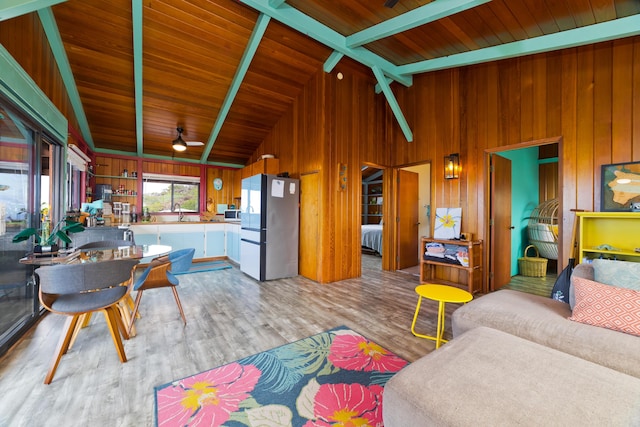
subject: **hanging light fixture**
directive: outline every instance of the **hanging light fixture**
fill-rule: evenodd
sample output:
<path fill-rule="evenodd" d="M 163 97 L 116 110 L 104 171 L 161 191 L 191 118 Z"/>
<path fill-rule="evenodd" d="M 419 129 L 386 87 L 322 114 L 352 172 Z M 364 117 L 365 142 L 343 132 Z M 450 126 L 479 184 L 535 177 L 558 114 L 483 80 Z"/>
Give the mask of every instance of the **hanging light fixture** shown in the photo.
<path fill-rule="evenodd" d="M 444 179 L 458 179 L 460 172 L 460 159 L 458 153 L 454 153 L 444 157 Z"/>
<path fill-rule="evenodd" d="M 181 152 L 186 150 L 187 146 L 186 142 L 182 139 L 182 135 L 183 129 L 182 127 L 179 127 L 176 129 L 178 133 L 178 137 L 172 142 L 172 146 L 175 151 L 177 151 Z"/>

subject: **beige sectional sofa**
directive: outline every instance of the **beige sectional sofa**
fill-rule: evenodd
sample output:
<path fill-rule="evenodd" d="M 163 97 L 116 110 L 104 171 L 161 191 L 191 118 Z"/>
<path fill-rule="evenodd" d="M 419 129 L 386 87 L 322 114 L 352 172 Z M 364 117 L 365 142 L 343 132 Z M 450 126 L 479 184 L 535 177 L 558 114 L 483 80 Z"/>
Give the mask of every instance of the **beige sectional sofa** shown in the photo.
<path fill-rule="evenodd" d="M 511 290 L 501 290 L 480 297 L 456 310 L 452 317 L 453 341 L 413 363 L 394 376 L 385 387 L 383 413 L 386 427 L 481 425 L 575 425 L 640 426 L 640 337 L 570 320 L 572 310 L 569 304 L 548 298 Z M 594 279 L 593 265 L 579 264 L 571 277 Z"/>

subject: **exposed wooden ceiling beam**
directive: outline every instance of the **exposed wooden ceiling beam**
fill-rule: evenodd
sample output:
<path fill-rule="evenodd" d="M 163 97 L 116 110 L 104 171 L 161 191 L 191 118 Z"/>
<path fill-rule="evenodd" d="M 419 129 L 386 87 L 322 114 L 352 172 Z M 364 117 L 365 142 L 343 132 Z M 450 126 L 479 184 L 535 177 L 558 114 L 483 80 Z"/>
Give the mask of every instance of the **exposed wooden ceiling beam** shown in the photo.
<path fill-rule="evenodd" d="M 142 157 L 144 153 L 143 147 L 144 139 L 143 114 L 143 21 L 143 9 L 141 0 L 132 0 L 132 18 L 133 46 L 134 84 L 135 116 L 136 128 L 136 144 L 137 156 Z"/>
<path fill-rule="evenodd" d="M 486 3 L 492 0 L 437 0 L 427 4 L 363 30 L 346 37 L 346 43 L 347 47 L 352 48 L 359 46 L 400 33 L 437 20 Z"/>
<path fill-rule="evenodd" d="M 398 67 L 401 73 L 414 74 L 464 66 L 545 52 L 569 48 L 633 36 L 640 34 L 640 15 L 633 15 L 628 17 L 621 18 L 605 22 L 528 39 L 485 48 L 434 59 L 427 60 L 405 65 Z"/>
<path fill-rule="evenodd" d="M 237 69 L 229 89 L 226 95 L 217 117 L 211 134 L 200 159 L 201 163 L 206 163 L 207 159 L 223 125 L 232 104 L 238 92 L 240 86 L 243 80 L 270 21 L 271 17 L 264 14 L 260 14 Z"/>
<path fill-rule="evenodd" d="M 330 55 L 325 62 L 323 66 L 323 70 L 327 73 L 331 72 L 333 69 L 344 56 L 345 55 L 341 53 L 336 51 L 333 51 Z"/>
<path fill-rule="evenodd" d="M 67 55 L 54 17 L 51 8 L 38 9 L 38 14 L 55 59 L 78 123 L 83 137 L 86 142 L 93 152 L 95 150 L 95 146 L 84 110 Z"/>
<path fill-rule="evenodd" d="M 68 134 L 68 121 L 20 65 L 6 49 L 0 44 L 0 86 L 0 95 L 4 97 L 31 116 L 36 117 L 43 126 L 52 136 L 61 141 L 65 141 Z M 6 135 L 2 137 L 3 141 L 7 140 Z M 12 119 L 17 125 L 18 121 Z"/>
<path fill-rule="evenodd" d="M 3 0 L 0 4 L 0 22 L 6 20 L 13 18 L 36 11 L 47 8 L 56 4 L 63 2 L 67 0 Z"/>
<path fill-rule="evenodd" d="M 412 132 L 390 87 L 382 71 L 379 67 L 375 66 L 372 69 L 374 74 L 378 81 L 378 85 L 379 85 L 386 98 L 388 103 L 396 118 L 396 119 L 408 142 L 413 142 L 413 136 Z"/>
<path fill-rule="evenodd" d="M 377 66 L 384 74 L 407 87 L 412 85 L 412 76 L 396 72 L 398 67 L 385 59 L 362 47 L 349 48 L 346 44 L 346 37 L 334 30 L 304 14 L 298 10 L 285 3 L 276 9 L 271 6 L 269 0 L 237 0 L 247 5 L 310 37 L 332 49 L 337 51 L 369 67 Z"/>

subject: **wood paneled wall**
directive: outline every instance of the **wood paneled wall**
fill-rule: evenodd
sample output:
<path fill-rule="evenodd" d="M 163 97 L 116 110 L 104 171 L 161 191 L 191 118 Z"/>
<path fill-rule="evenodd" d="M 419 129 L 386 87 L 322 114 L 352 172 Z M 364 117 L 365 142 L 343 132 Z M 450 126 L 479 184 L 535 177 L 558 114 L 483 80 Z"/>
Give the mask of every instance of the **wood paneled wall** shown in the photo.
<path fill-rule="evenodd" d="M 200 166 L 192 164 L 172 162 L 150 161 L 146 160 L 142 162 L 142 173 L 152 173 L 170 175 L 200 177 Z"/>
<path fill-rule="evenodd" d="M 574 216 L 570 209 L 598 210 L 600 198 L 600 166 L 606 164 L 640 160 L 640 36 L 599 44 L 415 76 L 413 88 L 398 88 L 398 98 L 414 132 L 414 143 L 407 143 L 395 121 L 387 120 L 390 127 L 388 134 L 393 141 L 390 152 L 392 165 L 431 160 L 435 166 L 432 178 L 433 207 L 446 206 L 461 206 L 463 210 L 463 228 L 486 240 L 485 232 L 487 191 L 485 157 L 487 150 L 554 137 L 561 137 L 559 157 L 560 191 L 562 223 L 561 256 L 566 260 Z M 442 175 L 442 156 L 450 152 L 460 152 L 463 171 L 461 179 L 445 181 Z"/>
<path fill-rule="evenodd" d="M 309 82 L 288 113 L 284 115 L 254 155 L 254 160 L 264 153 L 273 154 L 280 159 L 280 169 L 297 178 L 305 173 L 319 172 L 320 188 L 317 206 L 320 223 L 320 238 L 317 245 L 318 282 L 327 283 L 361 275 L 360 217 L 361 211 L 361 165 L 366 162 L 385 166 L 388 153 L 384 145 L 385 114 L 379 103 L 381 97 L 374 92 L 375 81 L 371 73 L 348 60 L 343 60 L 333 72 L 328 74 L 320 70 Z M 340 163 L 346 166 L 347 186 L 342 191 L 338 180 Z M 342 81 L 336 77 L 339 71 L 344 75 Z"/>
<path fill-rule="evenodd" d="M 271 132 L 255 153 L 252 160 L 257 160 L 261 154 L 273 154 L 278 158 L 281 171 L 287 171 L 292 178 L 299 178 L 304 174 L 316 171 L 320 174 L 319 180 L 322 182 L 326 173 L 323 169 L 323 159 L 325 151 L 325 116 L 323 107 L 324 103 L 325 80 L 322 74 L 318 73 L 308 83 L 289 111 L 285 113 Z M 331 220 L 326 212 L 327 207 L 322 197 L 318 193 L 316 206 L 320 220 L 320 230 L 317 243 L 317 253 L 309 255 L 317 257 L 312 260 L 306 259 L 305 262 L 316 265 L 318 282 L 329 282 L 322 268 L 332 263 L 325 261 L 324 254 L 333 247 L 333 243 L 324 232 Z"/>
<path fill-rule="evenodd" d="M 214 168 L 209 167 L 206 171 L 206 197 L 205 202 L 211 199 L 212 207 L 212 212 L 216 213 L 217 204 L 225 204 L 230 205 L 234 204 L 238 210 L 240 206 L 241 182 L 239 170 Z M 221 191 L 213 189 L 213 180 L 217 178 L 221 178 L 223 183 Z M 206 204 L 201 208 L 204 212 L 207 208 Z"/>
<path fill-rule="evenodd" d="M 326 81 L 325 100 L 325 110 L 327 129 L 323 170 L 327 171 L 323 178 L 324 201 L 329 208 L 330 215 L 333 219 L 328 229 L 323 230 L 325 236 L 336 242 L 332 252 L 323 254 L 323 259 L 331 260 L 329 265 L 323 265 L 323 273 L 332 281 L 361 276 L 361 246 L 360 233 L 362 202 L 361 167 L 365 162 L 386 165 L 384 142 L 381 138 L 385 120 L 376 107 L 383 96 L 377 96 L 374 91 L 375 81 L 371 72 L 344 60 L 334 73 L 322 75 Z M 344 190 L 339 189 L 340 164 L 346 166 L 347 185 Z M 336 77 L 339 71 L 344 75 L 342 81 Z"/>
<path fill-rule="evenodd" d="M 319 256 L 322 272 L 321 283 L 359 275 L 360 251 L 357 232 L 358 192 L 353 183 L 359 181 L 359 165 L 364 162 L 395 167 L 432 161 L 432 207 L 463 207 L 464 229 L 486 241 L 487 205 L 486 154 L 488 150 L 512 148 L 524 142 L 560 139 L 559 165 L 562 226 L 560 265 L 564 265 L 574 219 L 571 209 L 597 210 L 600 198 L 600 165 L 640 159 L 640 37 L 617 41 L 415 76 L 414 85 L 408 89 L 393 84 L 393 89 L 414 134 L 414 142 L 406 141 L 383 96 L 372 94 L 371 81 L 363 74 L 353 80 L 333 81 L 333 74 L 320 74 L 310 82 L 290 113 L 285 116 L 255 154 L 273 153 L 280 157 L 282 168 L 296 174 L 319 169 L 323 175 L 321 209 L 323 220 Z M 460 152 L 463 169 L 460 180 L 443 180 L 442 157 L 453 152 Z M 339 192 L 336 181 L 338 162 L 348 165 L 349 184 L 345 192 Z M 465 283 L 465 278 L 447 268 L 442 278 Z M 385 192 L 393 190 L 393 185 L 386 185 Z M 394 200 L 391 193 L 385 200 Z"/>
<path fill-rule="evenodd" d="M 31 13 L 11 19 L 2 21 L 0 25 L 0 42 L 20 65 L 31 77 L 39 87 L 67 119 L 70 126 L 79 129 L 78 124 L 55 60 L 37 13 Z"/>

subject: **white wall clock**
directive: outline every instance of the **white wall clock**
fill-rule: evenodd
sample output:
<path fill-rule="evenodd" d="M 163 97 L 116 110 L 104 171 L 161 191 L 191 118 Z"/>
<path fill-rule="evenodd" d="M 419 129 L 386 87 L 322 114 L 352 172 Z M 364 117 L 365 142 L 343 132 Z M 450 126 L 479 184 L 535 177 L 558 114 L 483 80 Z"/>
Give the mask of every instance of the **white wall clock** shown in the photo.
<path fill-rule="evenodd" d="M 215 190 L 221 190 L 223 185 L 223 182 L 221 178 L 215 178 L 213 181 L 213 186 Z"/>

